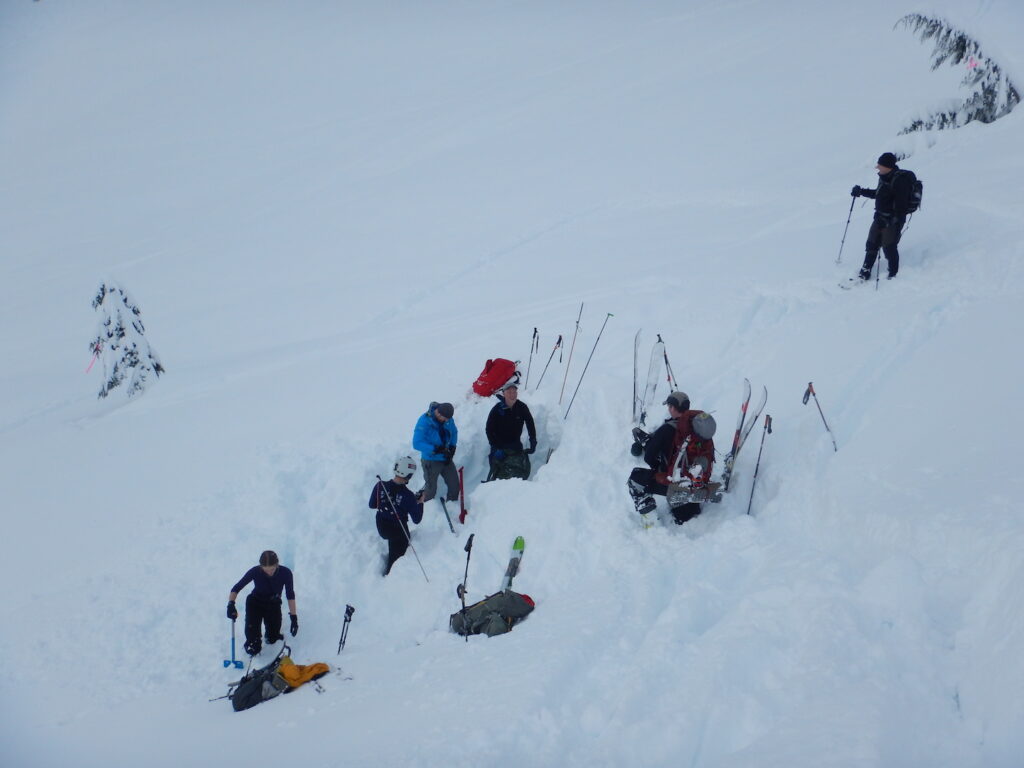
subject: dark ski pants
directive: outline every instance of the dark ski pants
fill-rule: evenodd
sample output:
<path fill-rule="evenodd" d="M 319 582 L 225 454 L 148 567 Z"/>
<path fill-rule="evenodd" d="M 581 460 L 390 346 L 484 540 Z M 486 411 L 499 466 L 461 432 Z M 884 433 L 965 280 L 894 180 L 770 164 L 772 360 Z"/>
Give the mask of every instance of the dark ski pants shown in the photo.
<path fill-rule="evenodd" d="M 902 231 L 902 223 L 898 223 L 888 226 L 876 219 L 870 227 L 866 244 L 866 251 L 864 263 L 861 272 L 861 276 L 867 279 L 872 271 L 880 248 L 881 248 L 887 260 L 888 266 L 888 276 L 893 277 L 897 274 L 899 266 L 898 244 L 900 240 Z"/>
<path fill-rule="evenodd" d="M 409 544 L 408 537 L 408 524 L 403 520 L 401 524 L 393 515 L 389 518 L 377 517 L 376 524 L 379 535 L 388 542 L 388 553 L 385 567 L 383 571 L 384 576 L 388 575 L 394 563 L 406 553 Z"/>
<path fill-rule="evenodd" d="M 640 495 L 656 495 L 665 496 L 668 488 L 655 480 L 655 471 L 652 469 L 639 467 L 632 470 L 629 478 L 631 495 L 639 494 Z"/>
<path fill-rule="evenodd" d="M 459 484 L 457 471 L 453 463 L 449 462 L 423 459 L 421 463 L 425 480 L 425 484 L 421 490 L 424 502 L 431 500 L 436 496 L 438 478 L 443 477 L 447 488 L 446 500 L 456 502 L 459 498 Z"/>
<path fill-rule="evenodd" d="M 652 495 L 666 496 L 668 488 L 655 480 L 655 471 L 647 468 L 636 468 L 631 472 L 628 485 L 631 495 L 638 510 L 645 499 Z M 699 503 L 691 502 L 670 509 L 675 522 L 680 525 L 697 516 L 701 513 L 702 509 Z"/>
<path fill-rule="evenodd" d="M 506 454 L 501 460 L 489 456 L 490 472 L 490 479 L 506 479 L 517 478 L 528 480 L 531 472 L 531 464 L 528 455 L 521 449 L 506 449 Z"/>
<path fill-rule="evenodd" d="M 245 650 L 254 655 L 261 650 L 261 624 L 265 629 L 265 636 L 268 643 L 274 643 L 283 638 L 280 631 L 282 622 L 281 601 L 280 597 L 267 598 L 258 596 L 254 593 L 250 593 L 246 599 L 245 610 Z"/>

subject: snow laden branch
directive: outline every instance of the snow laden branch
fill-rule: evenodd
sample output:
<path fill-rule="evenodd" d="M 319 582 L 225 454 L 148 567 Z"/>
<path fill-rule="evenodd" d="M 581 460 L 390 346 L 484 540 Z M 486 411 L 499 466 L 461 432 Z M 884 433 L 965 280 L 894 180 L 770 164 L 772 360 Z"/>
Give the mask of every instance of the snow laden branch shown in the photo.
<path fill-rule="evenodd" d="M 101 283 L 92 305 L 99 315 L 96 334 L 88 347 L 95 357 L 102 361 L 104 380 L 97 397 L 105 398 L 115 389 L 123 384 L 128 398 L 144 392 L 151 375 L 158 376 L 165 371 L 157 355 L 145 337 L 145 329 L 141 320 L 141 312 L 127 291 L 113 282 Z"/>
<path fill-rule="evenodd" d="M 907 26 L 924 41 L 933 40 L 932 71 L 947 63 L 951 66 L 964 65 L 966 69 L 961 85 L 971 90 L 969 96 L 961 103 L 953 108 L 934 113 L 923 119 L 916 119 L 902 130 L 902 134 L 923 130 L 957 128 L 975 120 L 985 123 L 990 123 L 1010 112 L 1020 101 L 1019 91 L 996 62 L 984 55 L 978 42 L 962 31 L 953 27 L 945 20 L 915 13 L 902 17 L 895 26 Z"/>

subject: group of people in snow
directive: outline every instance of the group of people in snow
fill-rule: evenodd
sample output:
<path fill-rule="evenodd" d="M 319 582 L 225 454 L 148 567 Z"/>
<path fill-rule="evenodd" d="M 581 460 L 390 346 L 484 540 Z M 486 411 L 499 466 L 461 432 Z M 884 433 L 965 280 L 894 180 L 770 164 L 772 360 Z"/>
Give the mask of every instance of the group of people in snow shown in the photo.
<path fill-rule="evenodd" d="M 627 485 L 637 511 L 641 516 L 647 516 L 657 508 L 655 495 L 666 496 L 672 483 L 684 480 L 693 489 L 705 489 L 710 481 L 715 450 L 713 439 L 716 429 L 715 419 L 703 410 L 690 410 L 690 399 L 684 391 L 674 391 L 662 403 L 668 407 L 668 416 L 658 428 L 646 438 L 643 448 L 643 458 L 648 468 L 636 467 L 630 474 Z M 670 507 L 674 522 L 681 525 L 701 513 L 702 508 L 699 502 L 688 501 Z"/>
<path fill-rule="evenodd" d="M 418 525 L 422 520 L 424 503 L 436 497 L 439 478 L 445 481 L 447 502 L 458 502 L 461 488 L 453 460 L 459 437 L 452 404 L 433 402 L 415 424 L 412 447 L 420 453 L 424 484 L 416 494 L 407 487 L 418 466 L 411 456 L 402 456 L 394 463 L 392 479 L 375 483 L 369 498 L 369 507 L 376 510 L 376 528 L 389 547 L 382 575 L 388 575 L 394 563 L 406 553 L 410 541 L 409 520 Z M 654 496 L 667 496 L 672 483 L 685 478 L 691 488 L 705 488 L 710 481 L 714 455 L 715 420 L 707 412 L 691 409 L 688 395 L 676 390 L 664 400 L 669 416 L 643 443 L 644 467 L 633 468 L 627 484 L 637 512 L 644 517 L 658 508 Z M 877 160 L 878 183 L 875 189 L 853 186 L 851 196 L 875 199 L 875 212 L 866 243 L 864 262 L 856 278 L 868 281 L 881 249 L 887 260 L 887 279 L 895 278 L 899 269 L 898 245 L 911 205 L 915 179 L 913 173 L 900 171 L 895 154 L 886 151 Z M 238 615 L 235 603 L 238 592 L 252 581 L 253 589 L 246 600 L 245 649 L 251 656 L 261 651 L 261 633 L 269 644 L 281 640 L 281 593 L 288 599 L 291 635 L 298 631 L 292 572 L 278 562 L 277 554 L 268 550 L 230 591 L 226 616 L 233 621 Z M 518 398 L 518 380 L 512 379 L 497 392 L 498 402 L 489 412 L 485 430 L 489 445 L 489 479 L 530 478 L 530 458 L 537 448 L 536 426 L 529 407 Z M 673 521 L 680 525 L 701 514 L 701 503 L 688 501 L 670 508 Z M 524 426 L 528 433 L 529 447 L 524 449 L 522 438 Z"/>
<path fill-rule="evenodd" d="M 387 576 L 395 562 L 405 554 L 409 545 L 409 521 L 417 525 L 422 521 L 425 502 L 435 499 L 439 479 L 444 479 L 446 501 L 458 502 L 460 494 L 459 478 L 453 462 L 458 442 L 458 431 L 454 418 L 454 405 L 446 402 L 431 402 L 426 412 L 420 416 L 414 428 L 412 446 L 420 453 L 424 484 L 415 494 L 408 485 L 418 466 L 412 456 L 402 456 L 394 463 L 392 479 L 375 482 L 367 505 L 376 511 L 376 530 L 389 547 L 382 574 Z M 248 570 L 230 590 L 226 617 L 234 622 L 238 617 L 235 598 L 250 582 L 254 586 L 245 603 L 245 650 L 250 656 L 260 653 L 264 638 L 269 645 L 282 639 L 282 592 L 288 601 L 291 636 L 297 635 L 298 624 L 292 571 L 279 563 L 277 554 L 268 550 L 261 554 L 258 565 Z M 536 426 L 530 408 L 519 399 L 517 379 L 504 384 L 497 394 L 498 402 L 489 412 L 485 430 L 489 444 L 489 479 L 529 478 L 531 468 L 529 457 L 537 448 Z M 521 439 L 525 427 L 530 446 L 525 449 Z"/>
<path fill-rule="evenodd" d="M 420 454 L 424 480 L 424 486 L 415 494 L 407 487 L 416 469 L 415 461 L 409 456 L 400 457 L 394 465 L 394 476 L 390 481 L 376 482 L 369 500 L 369 507 L 377 510 L 376 523 L 379 535 L 388 542 L 388 552 L 383 572 L 386 577 L 395 562 L 406 553 L 409 542 L 409 518 L 415 524 L 421 523 L 424 504 L 436 497 L 438 480 L 445 480 L 445 501 L 458 502 L 460 494 L 460 484 L 453 460 L 457 447 L 458 435 L 453 404 L 432 402 L 425 413 L 420 416 L 414 428 L 412 445 Z M 531 471 L 529 456 L 535 452 L 537 444 L 536 426 L 530 408 L 518 398 L 518 382 L 513 380 L 504 384 L 497 394 L 498 402 L 489 412 L 485 429 L 489 445 L 489 480 L 514 478 L 528 479 Z M 527 431 L 530 446 L 524 449 L 522 439 L 524 426 Z"/>

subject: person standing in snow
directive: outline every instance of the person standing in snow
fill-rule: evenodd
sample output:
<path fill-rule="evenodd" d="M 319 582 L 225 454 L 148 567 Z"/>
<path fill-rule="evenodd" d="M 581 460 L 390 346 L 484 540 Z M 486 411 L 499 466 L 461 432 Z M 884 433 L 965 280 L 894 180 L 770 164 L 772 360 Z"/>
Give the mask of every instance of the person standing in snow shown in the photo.
<path fill-rule="evenodd" d="M 876 189 L 854 186 L 850 193 L 855 198 L 861 196 L 875 200 L 875 214 L 868 234 L 864 263 L 858 274 L 860 280 L 865 281 L 869 279 L 880 248 L 887 259 L 888 279 L 895 278 L 899 267 L 898 245 L 911 203 L 914 179 L 912 174 L 900 172 L 895 155 L 886 151 L 878 159 L 876 167 L 879 179 Z"/>
<path fill-rule="evenodd" d="M 227 618 L 233 621 L 238 617 L 235 601 L 239 592 L 252 581 L 254 587 L 246 600 L 245 613 L 245 651 L 252 657 L 261 651 L 261 624 L 265 631 L 265 639 L 270 645 L 283 639 L 281 632 L 282 617 L 281 608 L 281 592 L 285 592 L 288 603 L 290 618 L 290 633 L 293 637 L 297 634 L 298 626 L 292 570 L 280 564 L 276 552 L 268 550 L 260 554 L 259 565 L 251 568 L 231 589 L 227 609 Z"/>
<path fill-rule="evenodd" d="M 431 402 L 426 412 L 420 416 L 414 428 L 413 447 L 420 452 L 425 484 L 418 494 L 422 503 L 429 501 L 436 495 L 438 476 L 443 477 L 447 488 L 447 501 L 455 501 L 459 500 L 459 484 L 457 472 L 452 462 L 456 449 L 458 433 L 453 417 L 455 409 L 451 403 L 443 403 Z"/>
<path fill-rule="evenodd" d="M 387 576 L 395 562 L 405 554 L 408 548 L 410 535 L 408 523 L 409 517 L 417 525 L 422 521 L 423 507 L 421 497 L 415 496 L 407 486 L 416 469 L 416 465 L 412 457 L 404 456 L 395 461 L 393 480 L 375 483 L 369 501 L 369 507 L 376 510 L 376 525 L 379 535 L 388 542 L 388 553 L 382 576 Z"/>
<path fill-rule="evenodd" d="M 492 409 L 487 418 L 485 430 L 490 447 L 489 459 L 490 465 L 490 478 L 497 479 L 520 478 L 525 480 L 529 478 L 531 470 L 529 456 L 535 452 L 537 444 L 536 426 L 529 408 L 523 401 L 518 399 L 518 387 L 514 381 L 505 385 L 498 396 L 499 401 Z M 524 452 L 521 437 L 524 425 L 527 430 L 530 446 Z"/>
<path fill-rule="evenodd" d="M 655 510 L 657 505 L 653 495 L 666 496 L 667 485 L 658 482 L 655 478 L 656 474 L 666 472 L 674 452 L 674 442 L 678 421 L 689 408 L 690 402 L 688 395 L 680 391 L 675 391 L 668 396 L 663 404 L 668 406 L 668 417 L 648 438 L 644 447 L 644 460 L 648 468 L 637 467 L 632 470 L 627 483 L 628 488 L 638 513 L 644 516 Z"/>

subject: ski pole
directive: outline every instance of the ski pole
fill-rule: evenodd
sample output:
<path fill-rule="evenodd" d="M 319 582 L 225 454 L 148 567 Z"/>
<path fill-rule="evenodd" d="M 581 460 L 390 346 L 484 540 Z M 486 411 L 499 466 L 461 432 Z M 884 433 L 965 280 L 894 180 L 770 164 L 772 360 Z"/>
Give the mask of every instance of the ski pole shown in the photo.
<path fill-rule="evenodd" d="M 559 404 L 561 404 L 564 394 L 565 387 L 573 353 L 576 339 L 579 331 L 580 323 L 584 304 L 582 302 L 577 320 L 573 338 L 568 359 L 566 363 L 566 368 L 559 400 Z"/>
<path fill-rule="evenodd" d="M 762 434 L 762 438 L 752 483 L 750 499 L 748 505 L 747 514 L 750 515 L 752 502 L 758 474 L 760 460 L 764 445 L 765 435 L 772 433 L 772 416 L 765 414 L 764 430 Z"/>
<path fill-rule="evenodd" d="M 388 501 L 393 514 L 395 517 L 407 540 L 409 546 L 412 550 L 426 581 L 429 583 L 429 579 L 427 576 L 413 544 L 412 544 L 409 532 L 398 514 L 397 509 L 383 481 L 379 475 L 376 475 L 380 485 L 380 487 Z M 378 508 L 380 501 L 378 497 Z"/>
<path fill-rule="evenodd" d="M 663 355 L 666 368 L 668 384 L 670 388 L 670 392 L 678 389 L 672 368 L 669 361 L 666 348 L 663 345 Z M 660 334 L 658 334 L 657 337 L 659 342 L 663 343 Z"/>
<path fill-rule="evenodd" d="M 841 263 L 841 256 L 851 218 L 852 218 L 852 212 L 856 201 L 856 197 L 851 197 L 851 204 L 848 217 L 841 242 L 839 253 L 836 260 L 836 264 Z"/>
<path fill-rule="evenodd" d="M 539 349 L 539 342 L 538 331 L 536 327 L 533 328 L 533 337 L 531 341 L 531 347 L 528 362 L 528 368 L 524 385 L 524 392 L 528 385 L 530 371 L 532 364 L 532 358 L 535 351 Z"/>
<path fill-rule="evenodd" d="M 448 524 L 451 532 L 457 536 L 451 517 L 447 509 L 447 507 L 444 497 L 439 498 L 439 499 Z"/>
<path fill-rule="evenodd" d="M 354 607 L 347 604 L 345 609 L 344 620 L 338 647 L 337 655 L 343 650 L 347 637 L 348 628 L 354 611 Z"/>
<path fill-rule="evenodd" d="M 556 342 L 545 366 L 535 388 L 535 392 L 538 389 L 542 381 L 550 363 L 553 358 L 555 351 L 559 350 L 562 344 L 562 335 L 559 334 Z M 560 360 L 561 362 L 561 355 Z"/>
<path fill-rule="evenodd" d="M 464 634 L 467 642 L 469 633 L 467 628 L 465 615 L 466 609 L 465 597 L 466 591 L 466 585 L 468 578 L 468 569 L 474 537 L 475 533 L 470 535 L 463 550 L 467 553 L 465 570 L 463 582 L 457 588 L 457 592 L 462 604 L 462 622 Z"/>
<path fill-rule="evenodd" d="M 638 366 L 639 344 L 642 328 L 637 331 L 634 338 L 633 371 L 633 419 L 634 423 L 641 423 L 640 416 L 643 404 L 641 399 L 638 395 Z"/>
<path fill-rule="evenodd" d="M 834 436 L 826 421 L 814 389 L 813 388 L 813 383 L 809 382 L 806 390 L 803 396 L 803 404 L 807 404 L 810 396 L 813 396 L 818 409 L 826 429 L 829 433 L 833 443 L 835 452 L 838 450 Z"/>
<path fill-rule="evenodd" d="M 598 343 L 609 318 L 614 315 L 608 312 L 597 337 L 594 345 L 583 370 L 579 381 L 568 406 L 564 418 L 567 419 L 568 415 L 579 389 L 587 369 L 595 351 Z"/>
<path fill-rule="evenodd" d="M 236 659 L 236 644 L 235 621 L 236 620 L 232 619 L 231 626 L 231 658 L 223 661 L 223 666 L 226 668 L 232 666 L 237 669 L 243 668 L 243 661 Z"/>

